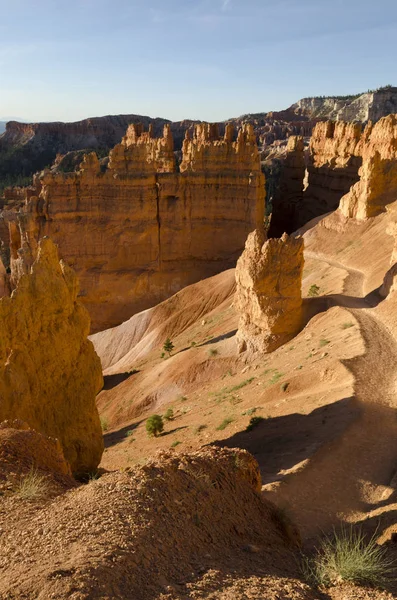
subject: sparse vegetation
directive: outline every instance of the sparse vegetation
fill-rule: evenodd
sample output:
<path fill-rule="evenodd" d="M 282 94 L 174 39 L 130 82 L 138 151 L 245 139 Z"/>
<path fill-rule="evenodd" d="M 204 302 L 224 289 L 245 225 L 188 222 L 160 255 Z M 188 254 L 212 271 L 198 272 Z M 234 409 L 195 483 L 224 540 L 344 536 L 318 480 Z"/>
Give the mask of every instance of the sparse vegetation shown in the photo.
<path fill-rule="evenodd" d="M 318 296 L 320 291 L 320 287 L 318 285 L 314 284 L 312 284 L 309 289 L 308 294 L 309 297 L 314 297 Z"/>
<path fill-rule="evenodd" d="M 193 430 L 195 435 L 200 433 L 207 428 L 207 425 L 203 424 L 202 424 L 198 426 Z"/>
<path fill-rule="evenodd" d="M 284 375 L 285 374 L 276 370 L 269 382 L 270 385 L 272 385 L 278 382 Z"/>
<path fill-rule="evenodd" d="M 332 536 L 324 539 L 314 558 L 305 558 L 302 567 L 306 579 L 317 585 L 328 586 L 346 582 L 376 586 L 384 585 L 388 576 L 394 574 L 395 566 L 393 561 L 386 557 L 384 548 L 378 545 L 374 536 L 367 541 L 361 530 L 356 532 L 350 528 L 343 530 L 339 533 L 335 532 Z"/>
<path fill-rule="evenodd" d="M 48 490 L 48 484 L 44 476 L 40 475 L 36 469 L 32 467 L 30 471 L 24 476 L 20 480 L 16 488 L 15 492 L 21 499 L 28 500 L 32 500 L 36 499 L 41 498 L 47 494 Z"/>
<path fill-rule="evenodd" d="M 181 444 L 182 442 L 178 440 L 174 441 L 171 445 L 171 448 L 174 448 Z"/>
<path fill-rule="evenodd" d="M 254 407 L 247 410 L 242 413 L 242 416 L 250 416 L 254 414 L 258 409 L 255 407 Z"/>
<path fill-rule="evenodd" d="M 246 431 L 251 431 L 261 423 L 264 421 L 264 418 L 260 416 L 255 416 L 251 418 L 249 423 L 247 427 L 246 426 Z"/>
<path fill-rule="evenodd" d="M 329 340 L 322 338 L 319 343 L 320 347 L 323 347 L 329 344 L 330 342 Z"/>
<path fill-rule="evenodd" d="M 341 329 L 346 329 L 350 328 L 354 326 L 354 323 L 352 322 L 347 322 L 343 323 L 341 327 L 343 328 Z"/>
<path fill-rule="evenodd" d="M 226 417 L 222 422 L 216 429 L 217 431 L 221 431 L 225 429 L 229 424 L 233 422 L 233 418 L 231 417 Z"/>
<path fill-rule="evenodd" d="M 165 353 L 168 353 L 168 356 L 171 356 L 172 351 L 174 350 L 174 345 L 170 338 L 167 338 L 163 346 L 163 349 Z"/>
<path fill-rule="evenodd" d="M 168 408 L 165 413 L 163 417 L 165 420 L 169 421 L 173 420 L 174 416 L 174 413 L 172 408 Z"/>
<path fill-rule="evenodd" d="M 162 419 L 161 415 L 155 414 L 148 418 L 146 422 L 146 430 L 149 436 L 152 437 L 157 437 L 163 431 L 164 427 L 163 419 Z"/>
<path fill-rule="evenodd" d="M 127 437 L 131 437 L 132 436 L 134 431 L 131 429 L 132 430 L 128 430 L 126 434 Z"/>
<path fill-rule="evenodd" d="M 212 348 L 210 349 L 209 350 L 209 355 L 213 357 L 219 354 L 219 352 L 216 348 Z"/>
<path fill-rule="evenodd" d="M 106 417 L 100 417 L 100 420 L 102 431 L 105 432 L 108 430 L 108 421 Z"/>

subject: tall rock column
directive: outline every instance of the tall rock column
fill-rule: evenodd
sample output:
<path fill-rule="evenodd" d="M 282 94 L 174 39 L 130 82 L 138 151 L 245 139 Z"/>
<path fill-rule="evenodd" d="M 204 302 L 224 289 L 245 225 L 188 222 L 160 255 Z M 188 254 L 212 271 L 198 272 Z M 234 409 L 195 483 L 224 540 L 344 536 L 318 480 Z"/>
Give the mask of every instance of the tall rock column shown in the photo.
<path fill-rule="evenodd" d="M 237 340 L 240 352 L 247 350 L 268 353 L 275 350 L 297 334 L 302 324 L 302 306 L 301 285 L 304 260 L 303 253 L 304 242 L 302 238 L 293 238 L 284 233 L 281 238 L 265 240 L 264 234 L 257 229 L 248 236 L 245 249 L 237 264 L 236 273 L 236 303 L 240 318 Z"/>
<path fill-rule="evenodd" d="M 77 301 L 78 287 L 77 279 L 72 269 L 58 259 L 57 248 L 48 237 L 39 241 L 37 258 L 27 273 L 23 274 L 11 296 L 0 298 L 0 421 L 18 419 L 24 421 L 37 431 L 58 439 L 74 474 L 81 475 L 94 470 L 100 462 L 103 450 L 103 437 L 95 399 L 103 384 L 100 361 L 91 342 L 87 339 L 90 324 L 89 315 L 83 306 Z"/>

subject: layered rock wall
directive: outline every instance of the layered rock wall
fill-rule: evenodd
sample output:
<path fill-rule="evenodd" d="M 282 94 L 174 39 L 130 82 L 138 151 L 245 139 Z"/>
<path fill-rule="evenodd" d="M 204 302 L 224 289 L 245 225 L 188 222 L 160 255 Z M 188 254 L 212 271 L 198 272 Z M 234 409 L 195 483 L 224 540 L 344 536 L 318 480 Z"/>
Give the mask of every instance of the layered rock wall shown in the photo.
<path fill-rule="evenodd" d="M 270 239 L 266 241 L 264 235 L 259 229 L 248 236 L 245 249 L 237 264 L 236 271 L 236 305 L 240 318 L 237 340 L 240 351 L 249 351 L 272 352 L 297 334 L 302 324 L 302 306 L 301 285 L 304 260 L 303 255 L 303 239 L 289 237 L 285 234 L 279 239 Z"/>
<path fill-rule="evenodd" d="M 60 441 L 65 457 L 76 475 L 93 471 L 99 464 L 103 449 L 102 433 L 95 399 L 102 386 L 101 366 L 92 344 L 87 338 L 89 331 L 89 314 L 77 300 L 78 286 L 75 274 L 65 263 L 59 261 L 55 245 L 48 239 L 43 239 L 38 245 L 36 262 L 21 278 L 11 297 L 0 298 L 0 421 L 18 419 L 25 421 L 32 428 L 42 433 L 56 438 Z"/>
<path fill-rule="evenodd" d="M 81 298 L 91 315 L 94 332 L 119 324 L 137 312 L 157 304 L 183 287 L 233 266 L 243 248 L 248 233 L 262 224 L 264 209 L 264 178 L 261 172 L 259 156 L 252 125 L 243 125 L 236 138 L 232 127 L 227 125 L 224 136 L 220 137 L 216 125 L 199 124 L 192 137 L 188 131 L 184 142 L 180 170 L 176 168 L 170 127 L 165 125 L 163 137 L 154 139 L 151 130 L 144 132 L 140 126 L 130 126 L 122 142 L 111 151 L 107 167 L 101 164 L 94 153 L 87 155 L 79 172 L 63 174 L 45 171 L 34 179 L 34 187 L 26 189 L 25 205 L 16 216 L 6 216 L 10 236 L 12 281 L 15 286 L 21 272 L 20 248 L 24 249 L 24 264 L 31 263 L 36 255 L 38 240 L 46 234 L 58 244 L 61 256 L 76 271 L 81 283 Z"/>

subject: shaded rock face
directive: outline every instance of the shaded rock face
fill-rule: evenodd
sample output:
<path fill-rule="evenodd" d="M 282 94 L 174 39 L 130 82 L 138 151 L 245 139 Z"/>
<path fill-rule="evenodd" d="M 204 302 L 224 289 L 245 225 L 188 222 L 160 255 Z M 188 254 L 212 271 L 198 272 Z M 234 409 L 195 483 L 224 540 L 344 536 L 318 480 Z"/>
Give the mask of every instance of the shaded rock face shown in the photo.
<path fill-rule="evenodd" d="M 91 315 L 93 331 L 99 331 L 125 321 L 135 313 L 161 302 L 185 286 L 234 266 L 243 248 L 248 233 L 262 223 L 264 210 L 264 183 L 255 136 L 250 125 L 242 126 L 236 138 L 232 126 L 227 127 L 221 138 L 215 125 L 202 124 L 197 126 L 192 137 L 188 132 L 184 141 L 180 170 L 176 168 L 170 127 L 165 125 L 163 137 L 155 138 L 138 126 L 131 126 L 122 142 L 111 151 L 108 165 L 103 168 L 95 154 L 86 155 L 80 172 L 63 174 L 46 171 L 35 178 L 34 186 L 25 190 L 24 206 L 19 213 L 3 214 L 9 229 L 11 254 L 12 284 L 16 285 L 21 273 L 20 247 L 24 250 L 24 264 L 31 263 L 37 253 L 37 241 L 45 235 L 51 237 L 59 246 L 60 255 L 76 271 L 81 283 L 81 298 Z"/>
<path fill-rule="evenodd" d="M 280 239 L 270 239 L 266 241 L 262 232 L 257 230 L 248 236 L 245 249 L 237 264 L 236 271 L 236 304 L 240 317 L 237 341 L 240 352 L 244 350 L 266 352 L 272 352 L 295 336 L 301 327 L 302 317 L 302 306 L 301 285 L 304 260 L 303 255 L 304 239 L 288 237 L 285 233 Z"/>
<path fill-rule="evenodd" d="M 39 432 L 56 438 L 60 441 L 65 457 L 75 474 L 80 475 L 94 470 L 99 463 L 103 450 L 102 433 L 95 398 L 103 383 L 100 362 L 91 343 L 87 338 L 89 331 L 89 315 L 77 299 L 78 286 L 75 274 L 65 263 L 59 261 L 56 246 L 48 239 L 44 239 L 38 244 L 36 261 L 20 279 L 11 297 L 0 298 L 0 421 L 20 419 Z"/>
<path fill-rule="evenodd" d="M 273 197 L 271 223 L 268 232 L 268 237 L 279 237 L 285 232 L 289 234 L 293 232 L 296 228 L 296 224 L 299 219 L 299 212 L 302 205 L 304 186 L 304 180 L 306 171 L 304 141 L 302 136 L 291 136 L 288 140 L 286 151 L 286 155 L 281 168 L 281 172 L 279 178 L 279 183 Z"/>

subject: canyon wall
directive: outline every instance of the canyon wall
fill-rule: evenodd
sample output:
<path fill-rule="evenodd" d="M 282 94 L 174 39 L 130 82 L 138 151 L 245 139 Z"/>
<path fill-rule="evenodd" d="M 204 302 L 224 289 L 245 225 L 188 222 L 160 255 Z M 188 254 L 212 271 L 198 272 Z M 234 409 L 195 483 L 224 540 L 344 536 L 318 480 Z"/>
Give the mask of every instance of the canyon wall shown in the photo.
<path fill-rule="evenodd" d="M 232 125 L 226 126 L 224 136 L 220 137 L 216 125 L 198 124 L 192 136 L 188 130 L 183 144 L 180 168 L 175 165 L 173 140 L 169 125 L 165 125 L 163 137 L 153 137 L 152 129 L 144 133 L 142 126 L 130 126 L 124 139 L 111 151 L 107 166 L 100 163 L 95 153 L 87 154 L 79 171 L 65 174 L 45 171 L 35 177 L 33 186 L 25 189 L 23 207 L 18 211 L 3 212 L 10 239 L 2 241 L 10 246 L 11 284 L 15 286 L 26 264 L 31 264 L 37 253 L 37 240 L 48 235 L 58 244 L 61 257 L 77 272 L 81 287 L 80 297 L 91 315 L 93 331 L 103 330 L 125 321 L 135 313 L 155 305 L 185 286 L 232 267 L 243 249 L 248 233 L 262 224 L 264 209 L 264 183 L 256 141 L 252 126 L 244 124 L 236 137 Z"/>
<path fill-rule="evenodd" d="M 56 247 L 50 239 L 42 239 L 38 246 L 37 259 L 21 278 L 11 297 L 0 298 L 0 421 L 20 419 L 39 432 L 58 439 L 74 474 L 80 475 L 94 471 L 100 461 L 103 450 L 102 432 L 95 399 L 103 384 L 100 361 L 87 337 L 89 332 L 89 315 L 77 300 L 78 285 L 75 273 L 64 263 L 59 261 Z"/>

